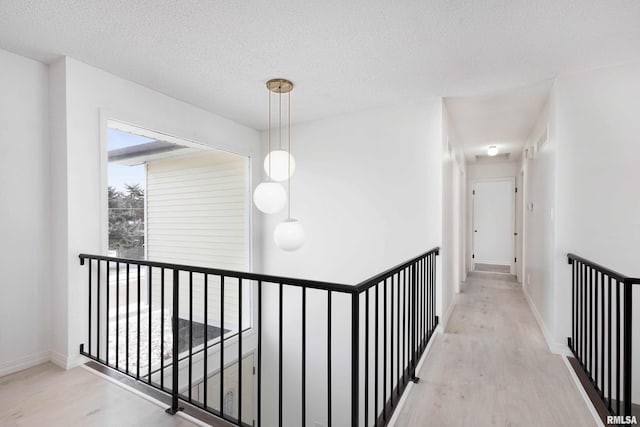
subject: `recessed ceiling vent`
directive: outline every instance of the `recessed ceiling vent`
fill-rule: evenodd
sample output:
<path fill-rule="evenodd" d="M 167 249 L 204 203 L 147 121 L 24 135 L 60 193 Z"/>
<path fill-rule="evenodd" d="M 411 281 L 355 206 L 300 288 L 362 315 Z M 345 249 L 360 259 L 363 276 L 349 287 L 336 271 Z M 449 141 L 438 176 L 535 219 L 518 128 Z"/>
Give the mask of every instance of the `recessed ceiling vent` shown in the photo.
<path fill-rule="evenodd" d="M 509 161 L 510 159 L 510 153 L 502 153 L 494 156 L 482 155 L 476 155 L 475 158 L 477 163 L 493 163 L 503 161 Z"/>
<path fill-rule="evenodd" d="M 541 150 L 548 140 L 548 127 L 547 127 L 539 138 L 537 142 L 536 143 L 536 153 L 541 151 Z"/>

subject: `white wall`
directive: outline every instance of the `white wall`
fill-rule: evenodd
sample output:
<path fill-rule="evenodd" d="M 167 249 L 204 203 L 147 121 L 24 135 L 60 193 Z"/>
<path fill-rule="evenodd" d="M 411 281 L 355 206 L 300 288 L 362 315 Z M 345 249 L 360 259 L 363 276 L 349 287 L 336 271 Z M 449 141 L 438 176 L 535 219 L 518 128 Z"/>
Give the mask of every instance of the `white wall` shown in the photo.
<path fill-rule="evenodd" d="M 640 111 L 640 63 L 597 70 L 559 78 L 557 82 L 557 138 L 558 142 L 557 227 L 555 259 L 558 266 L 556 270 L 556 316 L 558 327 L 555 333 L 556 340 L 565 342 L 570 333 L 571 299 L 570 285 L 571 270 L 566 261 L 566 252 L 573 252 L 629 276 L 640 277 L 640 176 L 638 165 L 640 154 L 640 121 L 637 116 Z M 640 402 L 640 286 L 635 286 L 634 299 L 634 402 Z"/>
<path fill-rule="evenodd" d="M 49 189 L 50 169 L 49 165 L 48 80 L 47 67 L 34 61 L 0 50 L 0 69 L 2 73 L 0 80 L 0 242 L 0 269 L 2 276 L 0 287 L 0 376 L 49 360 L 50 310 L 49 292 L 50 268 L 50 225 L 49 220 L 50 206 Z"/>
<path fill-rule="evenodd" d="M 292 132 L 292 152 L 296 160 L 296 171 L 292 181 L 292 215 L 303 223 L 307 237 L 305 245 L 297 252 L 283 252 L 276 247 L 272 237 L 273 228 L 286 217 L 286 212 L 265 218 L 264 272 L 287 276 L 354 284 L 440 244 L 441 164 L 441 147 L 433 142 L 442 138 L 442 111 L 440 97 L 418 104 L 345 115 L 294 126 Z"/>
<path fill-rule="evenodd" d="M 555 94 L 554 88 L 548 101 L 535 124 L 526 147 L 531 152 L 539 139 L 548 130 L 548 139 L 540 151 L 536 151 L 533 159 L 523 159 L 524 180 L 523 193 L 525 208 L 523 217 L 524 245 L 524 262 L 523 289 L 532 304 L 532 308 L 541 325 L 544 335 L 553 351 L 563 348 L 561 343 L 553 340 L 555 324 L 555 292 L 557 285 L 554 276 L 555 269 L 554 258 L 556 227 L 554 222 L 556 195 L 556 148 L 557 144 L 554 127 L 555 117 L 553 113 Z"/>
<path fill-rule="evenodd" d="M 252 157 L 259 152 L 259 136 L 256 131 L 123 79 L 69 58 L 63 58 L 56 66 L 59 71 L 57 87 L 64 86 L 63 94 L 56 94 L 56 109 L 65 109 L 67 127 L 52 136 L 57 153 L 67 153 L 61 160 L 66 163 L 66 181 L 57 178 L 53 197 L 57 200 L 66 200 L 66 216 L 61 207 L 59 214 L 54 217 L 54 225 L 60 238 L 55 242 L 58 248 L 55 264 L 62 269 L 55 277 L 53 285 L 62 303 L 59 311 L 64 312 L 64 303 L 69 304 L 65 319 L 63 314 L 55 325 L 53 348 L 60 354 L 56 362 L 69 367 L 77 362 L 79 344 L 86 340 L 86 272 L 79 264 L 78 253 L 100 253 L 106 249 L 106 223 L 103 208 L 106 204 L 106 170 L 101 163 L 105 155 L 101 147 L 106 137 L 106 119 L 112 119 Z M 254 220 L 254 246 L 259 247 L 260 223 Z M 254 264 L 259 269 L 259 262 L 254 258 Z"/>
<path fill-rule="evenodd" d="M 551 349 L 557 352 L 567 352 L 566 339 L 571 333 L 571 268 L 567 263 L 567 253 L 572 252 L 629 276 L 640 276 L 640 198 L 637 160 L 640 155 L 640 122 L 637 117 L 640 105 L 640 63 L 585 72 L 558 78 L 546 106 L 529 137 L 529 148 L 549 126 L 549 140 L 532 160 L 524 160 L 525 182 L 525 203 L 534 203 L 534 212 L 525 211 L 525 284 L 524 288 L 540 321 Z M 640 351 L 640 319 L 637 308 L 640 290 L 634 291 L 634 402 L 640 398 L 640 368 L 638 355 Z"/>
<path fill-rule="evenodd" d="M 421 103 L 349 114 L 294 126 L 292 133 L 292 151 L 296 161 L 296 171 L 292 181 L 292 215 L 303 223 L 307 236 L 306 244 L 297 252 L 286 253 L 277 249 L 271 237 L 275 225 L 284 218 L 284 214 L 265 219 L 264 260 L 265 273 L 354 284 L 440 244 L 442 237 L 442 142 L 442 99 L 432 98 Z M 307 363 L 309 388 L 308 422 L 326 424 L 326 411 L 323 406 L 326 399 L 326 292 L 310 292 L 308 296 L 308 359 Z M 350 365 L 342 361 L 350 360 L 350 303 L 348 298 L 334 295 L 333 337 L 334 425 L 346 425 L 351 403 L 346 397 L 350 386 Z M 284 393 L 286 405 L 285 425 L 299 425 L 300 380 L 299 355 L 300 320 L 299 291 L 291 290 L 284 294 L 294 308 L 285 313 L 285 338 L 286 371 Z M 273 290 L 265 295 L 265 317 L 274 323 L 265 323 L 265 367 L 277 362 L 277 326 L 273 311 L 277 309 L 277 293 Z M 272 376 L 264 378 L 266 390 L 274 390 L 273 383 L 277 378 L 277 369 L 264 373 Z M 264 423 L 275 420 L 275 413 L 265 412 Z M 278 408 L 265 400 L 263 408 L 267 411 Z"/>
<path fill-rule="evenodd" d="M 464 175 L 465 171 L 464 155 L 459 148 L 456 131 L 450 118 L 445 105 L 443 105 L 444 110 L 443 117 L 443 146 L 442 150 L 443 172 L 443 204 L 442 249 L 441 253 L 443 282 L 442 291 L 442 300 L 443 314 L 441 318 L 442 324 L 446 329 L 446 324 L 453 308 L 455 294 L 460 291 L 461 271 L 464 264 L 463 246 L 464 224 L 462 220 L 464 216 L 463 198 L 465 183 Z"/>

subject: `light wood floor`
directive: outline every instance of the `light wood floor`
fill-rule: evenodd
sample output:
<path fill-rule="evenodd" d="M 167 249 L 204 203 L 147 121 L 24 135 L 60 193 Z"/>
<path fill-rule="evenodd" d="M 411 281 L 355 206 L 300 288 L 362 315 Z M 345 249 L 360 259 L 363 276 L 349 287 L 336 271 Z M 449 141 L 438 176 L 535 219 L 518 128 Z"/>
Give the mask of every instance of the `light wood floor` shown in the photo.
<path fill-rule="evenodd" d="M 162 408 L 82 368 L 76 368 L 66 371 L 48 363 L 27 370 L 0 378 L 0 427 L 26 426 L 64 427 L 79 426 L 98 426 L 137 427 L 142 426 L 165 427 L 174 426 L 185 427 L 194 425 L 183 418 L 166 414 Z"/>
<path fill-rule="evenodd" d="M 395 426 L 474 426 L 533 426 L 537 427 L 570 426 L 592 426 L 596 424 L 569 373 L 561 357 L 550 353 L 540 330 L 518 283 L 489 277 L 477 273 L 468 278 L 452 314 L 445 334 L 437 336 L 419 374 L 420 382 L 413 388 Z"/>

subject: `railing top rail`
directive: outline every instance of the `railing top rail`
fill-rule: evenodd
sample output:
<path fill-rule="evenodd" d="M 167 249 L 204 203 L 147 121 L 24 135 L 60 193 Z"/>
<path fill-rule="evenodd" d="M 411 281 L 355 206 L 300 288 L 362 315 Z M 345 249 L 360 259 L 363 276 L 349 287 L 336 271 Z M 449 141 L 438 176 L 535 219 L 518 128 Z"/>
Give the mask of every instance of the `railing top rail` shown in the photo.
<path fill-rule="evenodd" d="M 374 286 L 378 283 L 387 278 L 401 271 L 410 265 L 418 260 L 426 257 L 431 254 L 439 255 L 440 247 L 436 247 L 413 258 L 412 259 L 397 265 L 383 272 L 361 282 L 355 286 L 356 287 L 358 294 Z"/>
<path fill-rule="evenodd" d="M 280 283 L 291 286 L 303 287 L 316 289 L 327 290 L 344 293 L 355 293 L 355 287 L 351 285 L 340 284 L 328 282 L 324 282 L 302 279 L 277 276 L 212 268 L 185 265 L 143 260 L 138 260 L 105 256 L 100 255 L 80 254 L 79 257 L 82 265 L 85 259 L 89 259 L 114 262 L 115 263 L 130 264 L 175 270 L 214 275 L 250 280 L 259 281 L 276 284 Z"/>
<path fill-rule="evenodd" d="M 607 275 L 620 282 L 630 283 L 635 284 L 640 284 L 640 278 L 633 278 L 622 274 L 598 264 L 594 262 L 579 256 L 572 253 L 568 253 L 567 256 L 570 265 L 573 261 L 577 261 L 586 265 L 594 269 L 595 270 Z"/>
<path fill-rule="evenodd" d="M 144 260 L 139 260 L 98 255 L 85 254 L 83 253 L 79 255 L 80 261 L 83 266 L 85 259 L 108 261 L 116 263 L 139 265 L 174 270 L 188 271 L 196 273 L 224 276 L 271 283 L 280 283 L 292 286 L 304 287 L 323 290 L 328 290 L 343 293 L 359 293 L 371 287 L 405 268 L 420 259 L 434 253 L 438 256 L 440 247 L 436 247 L 428 251 L 372 277 L 363 281 L 355 286 L 351 285 L 294 278 L 228 270 L 168 263 Z"/>

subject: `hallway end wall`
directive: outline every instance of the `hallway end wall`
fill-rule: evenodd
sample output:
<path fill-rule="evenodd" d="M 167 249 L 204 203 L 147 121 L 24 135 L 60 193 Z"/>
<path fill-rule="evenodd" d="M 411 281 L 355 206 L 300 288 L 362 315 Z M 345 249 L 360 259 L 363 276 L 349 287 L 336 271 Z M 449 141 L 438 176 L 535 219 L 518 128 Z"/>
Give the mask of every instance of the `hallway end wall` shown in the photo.
<path fill-rule="evenodd" d="M 482 163 L 469 163 L 466 167 L 466 191 L 465 196 L 466 206 L 464 231 L 465 235 L 466 245 L 464 249 L 465 253 L 465 265 L 466 271 L 471 271 L 473 264 L 473 212 L 473 196 L 472 194 L 474 181 L 501 179 L 502 178 L 510 179 L 515 178 L 518 174 L 518 163 L 513 160 L 508 162 Z"/>

